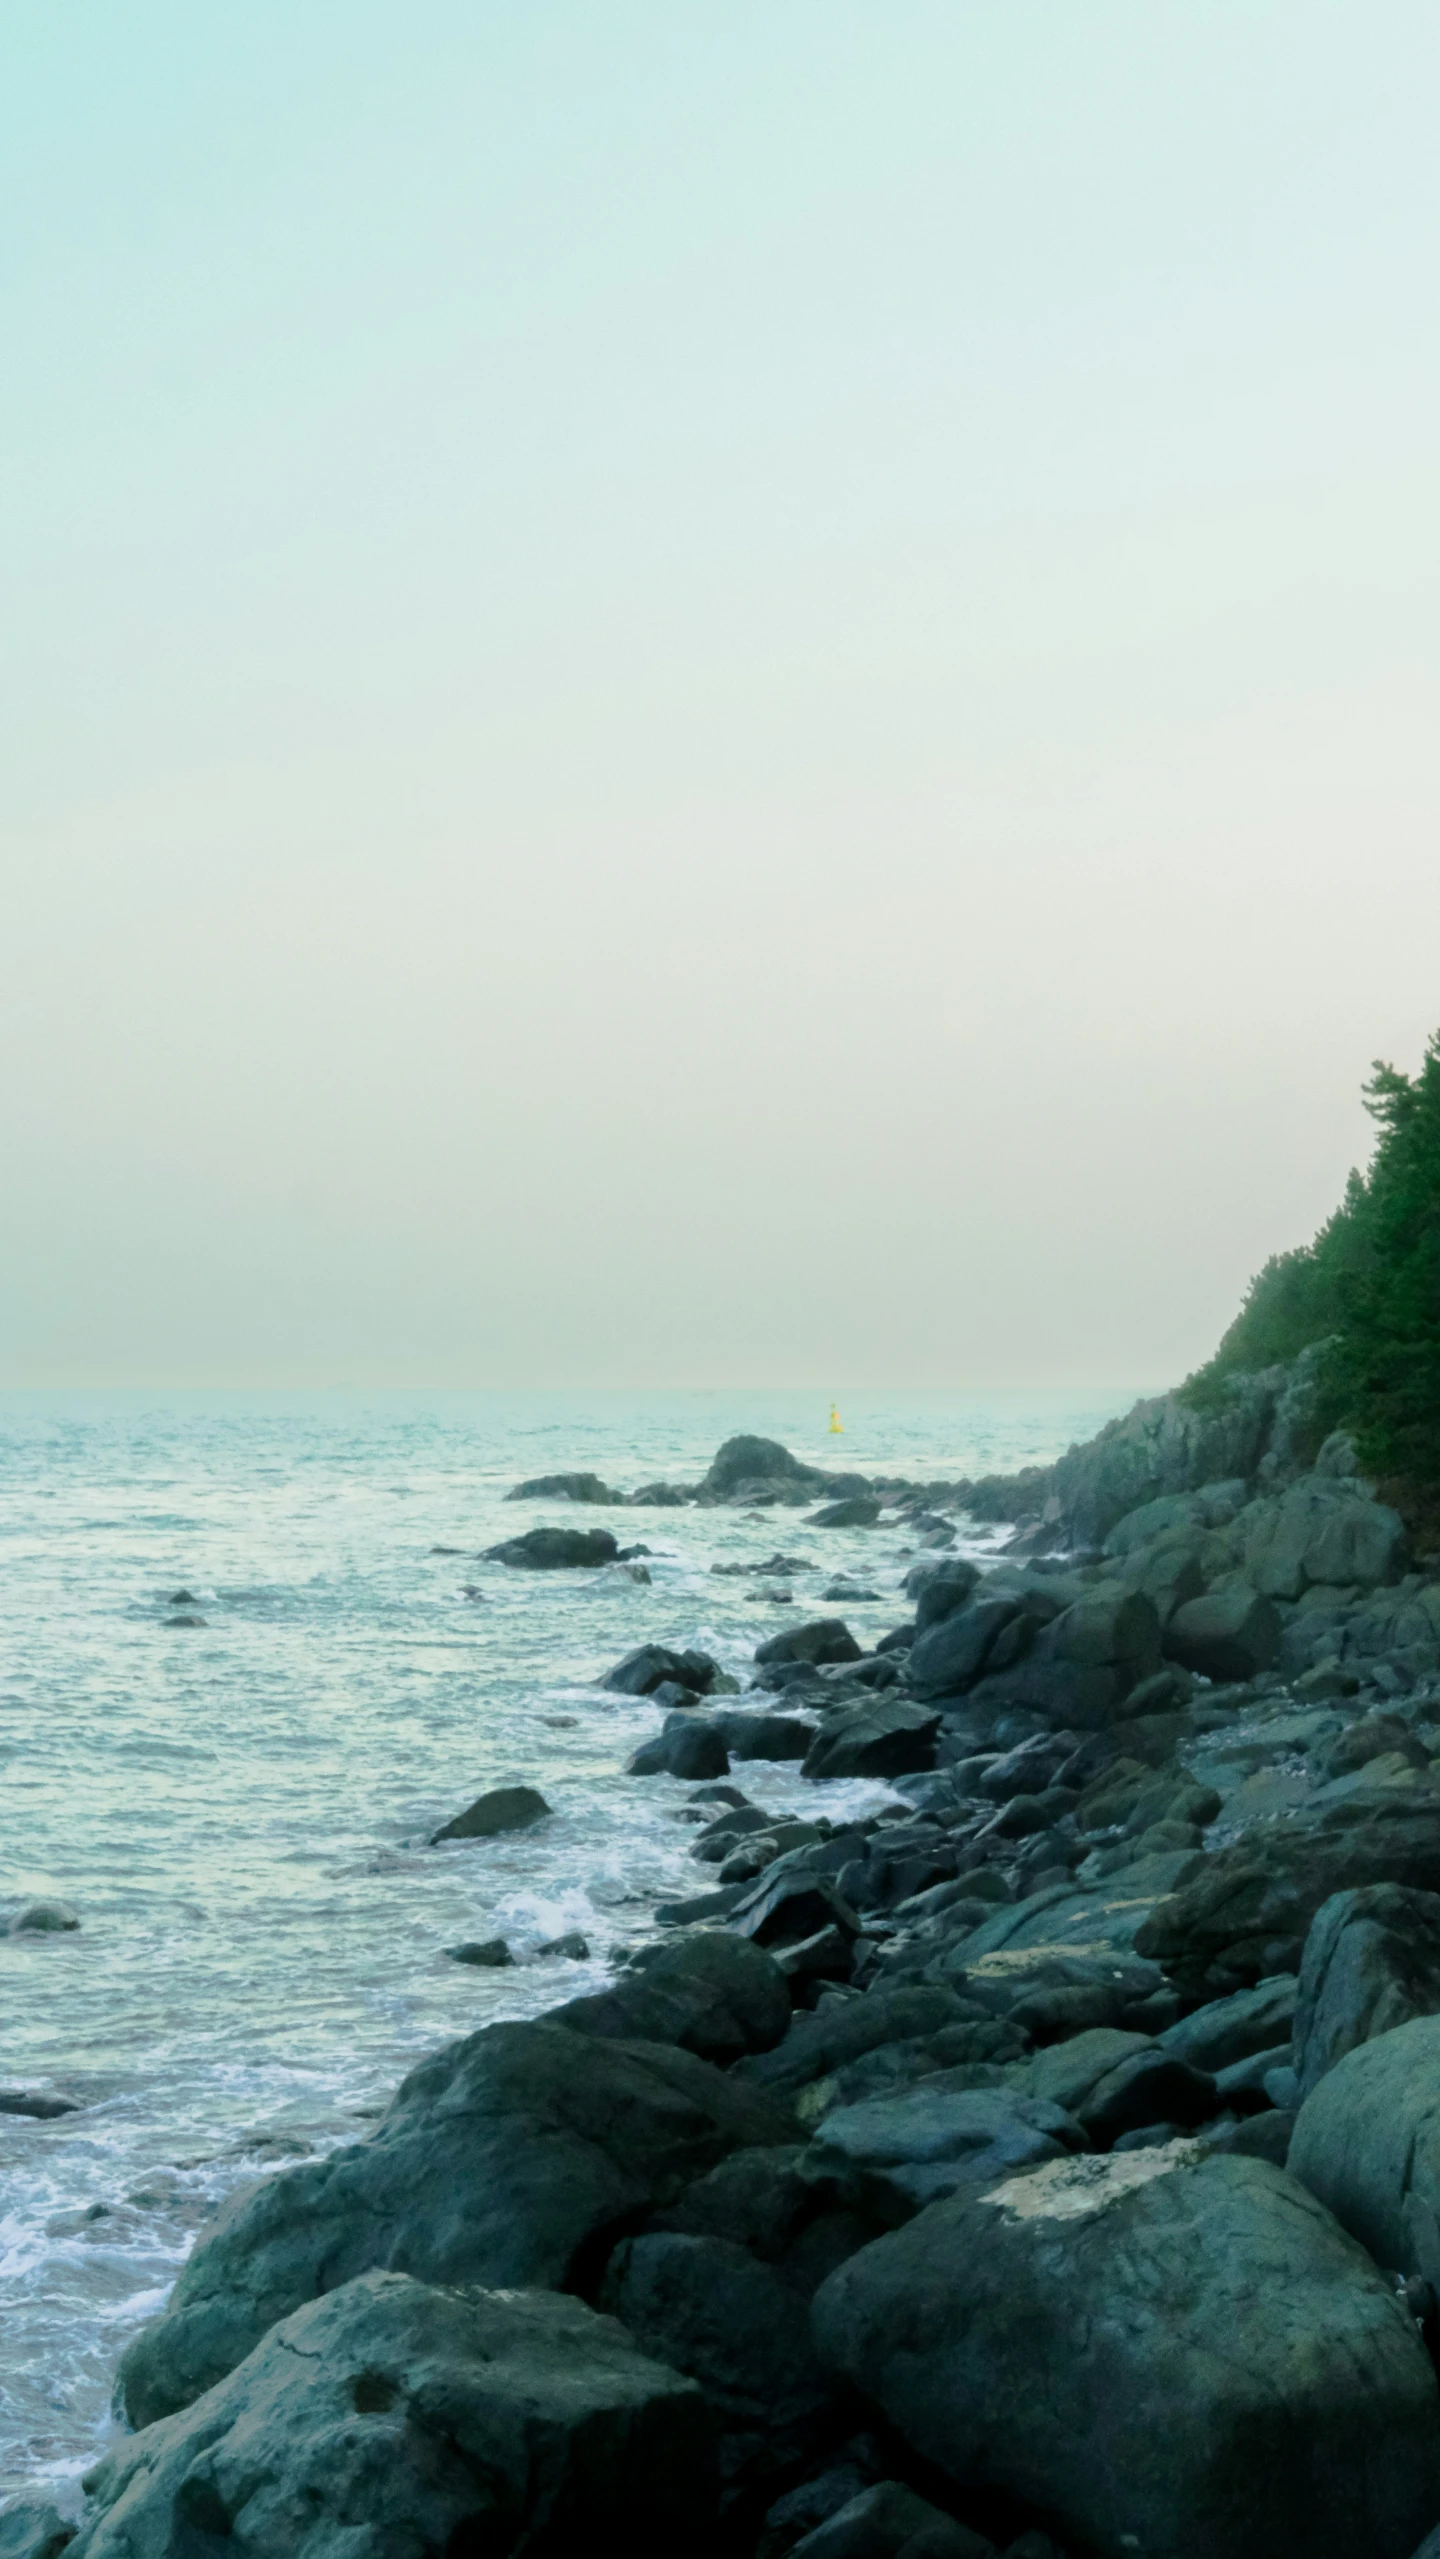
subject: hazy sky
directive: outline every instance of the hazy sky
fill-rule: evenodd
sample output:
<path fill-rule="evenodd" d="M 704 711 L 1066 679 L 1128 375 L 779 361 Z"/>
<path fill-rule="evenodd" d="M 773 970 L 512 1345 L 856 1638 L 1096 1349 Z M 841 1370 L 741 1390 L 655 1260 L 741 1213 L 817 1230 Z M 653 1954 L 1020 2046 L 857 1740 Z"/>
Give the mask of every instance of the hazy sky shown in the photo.
<path fill-rule="evenodd" d="M 1438 11 L 1416 0 L 141 0 L 8 0 L 0 22 L 0 507 L 3 511 L 0 1380 L 11 1383 L 1163 1384 L 1208 1351 L 1258 1261 L 1313 1231 L 1368 1141 L 1357 1088 L 1377 1052 L 1411 1066 L 1440 1015 Z"/>

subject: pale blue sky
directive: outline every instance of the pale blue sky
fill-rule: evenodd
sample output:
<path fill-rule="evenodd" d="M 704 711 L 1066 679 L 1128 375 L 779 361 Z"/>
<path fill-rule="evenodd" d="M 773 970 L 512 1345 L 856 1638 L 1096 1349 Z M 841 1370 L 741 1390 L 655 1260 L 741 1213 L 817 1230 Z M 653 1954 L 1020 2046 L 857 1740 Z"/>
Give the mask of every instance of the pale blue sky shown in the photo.
<path fill-rule="evenodd" d="M 1142 1384 L 1174 1376 L 1207 1351 L 1259 1259 L 1314 1229 L 1367 1140 L 1357 1085 L 1377 1051 L 1411 1064 L 1440 1015 L 1436 738 L 1440 18 L 1418 5 L 1141 0 L 729 0 L 722 6 L 11 0 L 0 22 L 0 507 L 3 511 L 0 1382 Z"/>

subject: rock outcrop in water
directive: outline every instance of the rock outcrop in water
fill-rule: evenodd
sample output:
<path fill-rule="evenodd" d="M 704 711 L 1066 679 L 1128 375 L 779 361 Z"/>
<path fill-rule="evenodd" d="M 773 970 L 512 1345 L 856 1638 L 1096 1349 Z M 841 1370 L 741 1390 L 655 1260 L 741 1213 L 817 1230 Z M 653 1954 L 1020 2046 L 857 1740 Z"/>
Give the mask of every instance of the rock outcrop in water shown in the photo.
<path fill-rule="evenodd" d="M 1440 1575 L 1334 1447 L 1306 1466 L 1304 1365 L 1240 1384 L 1208 1420 L 1159 1398 L 1052 1468 L 971 1495 L 1019 1544 L 984 1567 L 934 1547 L 908 1573 L 914 1618 L 867 1651 L 843 1620 L 803 1620 L 757 1652 L 751 1697 L 728 1700 L 706 1654 L 652 1643 L 617 1665 L 608 1690 L 657 1710 L 636 1773 L 745 1767 L 690 1797 L 697 1891 L 618 1979 L 530 2024 L 485 2028 L 410 2075 L 371 2139 L 275 2175 L 230 2203 L 121 2367 L 135 2437 L 102 2464 L 74 2558 L 354 2552 L 692 2548 L 700 2559 L 890 2559 L 1411 2559 L 1440 2518 L 1440 2147 Z M 887 1777 L 891 1796 L 861 1817 L 768 1812 L 764 1769 L 802 1749 L 804 1775 Z M 812 1473 L 767 1442 L 729 1443 L 704 1481 L 709 1502 L 813 1499 Z M 886 1486 L 880 1511 L 922 1538 L 952 1493 Z"/>

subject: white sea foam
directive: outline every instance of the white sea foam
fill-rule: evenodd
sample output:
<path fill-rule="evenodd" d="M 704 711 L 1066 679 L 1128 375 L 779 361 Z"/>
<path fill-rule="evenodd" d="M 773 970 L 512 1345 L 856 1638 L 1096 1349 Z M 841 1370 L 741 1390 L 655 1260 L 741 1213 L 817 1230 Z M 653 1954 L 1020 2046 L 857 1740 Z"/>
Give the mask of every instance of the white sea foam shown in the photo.
<path fill-rule="evenodd" d="M 44 1894 L 75 1903 L 79 1935 L 0 1941 L 0 2085 L 55 2089 L 83 2100 L 82 2112 L 49 2123 L 0 2115 L 0 2495 L 76 2479 L 104 2441 L 115 2356 L 160 2304 L 203 2219 L 236 2184 L 364 2134 L 406 2068 L 443 2041 L 499 2017 L 533 2014 L 606 1978 L 615 1952 L 648 1931 L 654 1900 L 707 1888 L 676 1812 L 689 1790 L 619 1773 L 657 1711 L 589 1685 L 637 1641 L 699 1642 L 737 1673 L 786 1615 L 819 1613 L 825 1581 L 844 1571 L 885 1595 L 846 1611 L 864 1641 L 899 1619 L 904 1540 L 893 1531 L 814 1532 L 792 1511 L 584 1511 L 502 1503 L 517 1478 L 572 1465 L 622 1484 L 698 1475 L 729 1431 L 758 1428 L 824 1463 L 922 1475 L 981 1471 L 1050 1455 L 1117 1409 L 1115 1399 L 850 1399 L 846 1439 L 827 1441 L 822 1397 L 334 1397 L 303 1399 L 0 1398 L 0 1911 Z M 544 1518 L 605 1525 L 652 1548 L 648 1588 L 618 1574 L 530 1575 L 476 1562 L 476 1550 Z M 543 1785 L 555 1818 L 523 1835 L 429 1850 L 428 1832 L 488 1785 L 515 1778 Z M 830 1811 L 883 1799 L 885 1789 L 806 1786 L 795 1766 L 736 1772 L 765 1806 Z M 788 1612 L 710 1563 L 764 1558 L 777 1547 L 813 1557 Z M 500 1973 L 454 1965 L 447 1946 L 494 1933 L 509 1935 L 522 1961 Z M 579 1929 L 591 1962 L 522 1960 L 539 1942 Z"/>

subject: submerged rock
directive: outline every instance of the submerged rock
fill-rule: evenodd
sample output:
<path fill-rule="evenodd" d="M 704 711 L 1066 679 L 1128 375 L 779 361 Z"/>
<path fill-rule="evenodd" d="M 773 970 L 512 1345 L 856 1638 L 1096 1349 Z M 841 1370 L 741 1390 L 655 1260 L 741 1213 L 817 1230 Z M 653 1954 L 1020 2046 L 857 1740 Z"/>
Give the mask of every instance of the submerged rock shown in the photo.
<path fill-rule="evenodd" d="M 81 2110 L 80 2102 L 49 2092 L 30 2091 L 22 2089 L 0 2089 L 0 2115 L 30 2118 L 39 2121 L 57 2120 Z M 0 2559 L 3 2559 L 3 2543 L 0 2543 Z"/>
<path fill-rule="evenodd" d="M 9 1920 L 8 1929 L 11 1935 L 50 1935 L 76 1932 L 81 1926 L 79 1913 L 67 1902 L 56 1899 L 44 1899 L 27 1904 Z"/>

